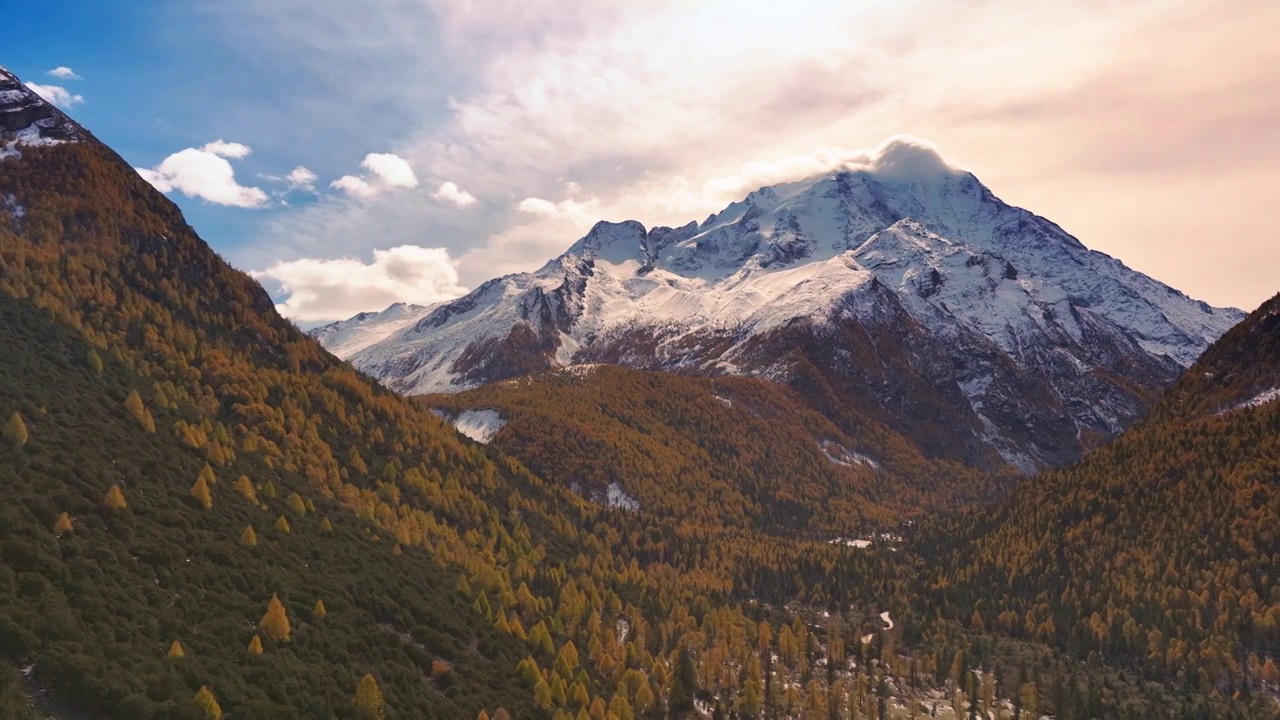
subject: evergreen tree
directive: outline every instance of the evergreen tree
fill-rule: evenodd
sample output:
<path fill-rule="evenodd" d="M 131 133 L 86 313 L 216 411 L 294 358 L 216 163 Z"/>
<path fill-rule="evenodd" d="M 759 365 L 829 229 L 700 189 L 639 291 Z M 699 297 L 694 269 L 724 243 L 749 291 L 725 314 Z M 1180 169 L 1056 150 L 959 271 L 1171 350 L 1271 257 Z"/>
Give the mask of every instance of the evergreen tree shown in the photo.
<path fill-rule="evenodd" d="M 687 647 L 682 646 L 677 659 L 676 671 L 672 679 L 669 693 L 668 708 L 670 713 L 677 714 L 692 711 L 694 707 L 694 696 L 697 690 L 696 671 L 690 654 Z"/>
<path fill-rule="evenodd" d="M 276 594 L 273 595 L 269 602 L 266 610 L 259 624 L 259 628 L 270 637 L 277 641 L 288 640 L 291 632 L 291 628 L 285 607 Z"/>

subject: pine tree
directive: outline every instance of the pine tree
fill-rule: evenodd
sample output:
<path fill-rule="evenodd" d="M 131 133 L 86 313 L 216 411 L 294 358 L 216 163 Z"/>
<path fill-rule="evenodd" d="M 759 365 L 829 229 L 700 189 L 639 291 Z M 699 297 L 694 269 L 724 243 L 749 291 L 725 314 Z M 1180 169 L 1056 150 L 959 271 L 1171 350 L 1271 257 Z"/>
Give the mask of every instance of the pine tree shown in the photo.
<path fill-rule="evenodd" d="M 287 534 L 291 532 L 291 527 L 287 520 L 284 516 L 279 516 L 275 524 L 275 528 L 280 532 Z"/>
<path fill-rule="evenodd" d="M 694 707 L 694 695 L 697 689 L 696 674 L 692 658 L 687 647 L 681 647 L 677 662 L 676 671 L 671 681 L 669 700 L 669 711 L 673 714 L 691 711 Z"/>
<path fill-rule="evenodd" d="M 255 655 L 260 655 L 264 651 L 259 636 L 255 634 L 252 638 L 247 647 L 248 652 Z"/>
<path fill-rule="evenodd" d="M 247 547 L 254 547 L 257 543 L 256 533 L 252 525 L 247 525 L 239 539 L 240 544 Z"/>
<path fill-rule="evenodd" d="M 269 602 L 266 610 L 259 624 L 259 628 L 270 637 L 277 641 L 288 640 L 291 630 L 286 610 L 276 594 L 273 595 Z"/>
<path fill-rule="evenodd" d="M 106 507 L 113 510 L 119 510 L 127 507 L 127 503 L 122 491 L 118 485 L 112 485 L 105 496 L 103 502 Z"/>
<path fill-rule="evenodd" d="M 185 651 L 182 645 L 178 640 L 174 640 L 171 645 L 166 656 L 173 658 L 180 658 L 185 656 Z"/>
<path fill-rule="evenodd" d="M 314 621 L 318 621 L 322 619 L 327 615 L 327 611 L 322 599 L 317 599 L 317 600 L 313 608 L 312 615 Z"/>
<path fill-rule="evenodd" d="M 8 444 L 16 448 L 19 448 L 25 445 L 29 438 L 29 433 L 20 413 L 15 412 L 3 428 L 3 437 Z"/>
<path fill-rule="evenodd" d="M 52 530 L 56 536 L 60 536 L 72 530 L 73 529 L 72 520 L 67 512 L 62 512 L 54 523 Z"/>
<path fill-rule="evenodd" d="M 381 720 L 385 719 L 384 701 L 382 693 L 375 678 L 372 674 L 366 674 L 359 683 L 353 703 L 358 716 L 367 720 Z"/>
<path fill-rule="evenodd" d="M 195 695 L 194 700 L 195 704 L 204 711 L 207 720 L 221 720 L 222 716 L 222 711 L 213 694 L 207 686 L 202 686 Z"/>
<path fill-rule="evenodd" d="M 205 509 L 210 509 L 213 504 L 213 500 L 209 486 L 203 473 L 202 473 L 190 490 L 190 495 Z"/>

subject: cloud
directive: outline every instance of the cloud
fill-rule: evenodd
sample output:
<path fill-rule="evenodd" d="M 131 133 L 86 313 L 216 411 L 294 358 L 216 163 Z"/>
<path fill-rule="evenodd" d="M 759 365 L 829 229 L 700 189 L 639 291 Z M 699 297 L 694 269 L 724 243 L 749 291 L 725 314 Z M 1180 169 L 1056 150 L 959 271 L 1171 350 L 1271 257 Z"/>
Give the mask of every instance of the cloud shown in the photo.
<path fill-rule="evenodd" d="M 553 215 L 558 212 L 556 204 L 550 201 L 534 197 L 528 197 L 521 201 L 515 207 L 522 212 L 538 215 Z"/>
<path fill-rule="evenodd" d="M 267 195 L 259 188 L 242 186 L 237 183 L 232 165 L 226 158 L 243 158 L 251 152 L 245 145 L 218 140 L 198 148 L 188 148 L 170 155 L 154 168 L 134 168 L 138 173 L 158 190 L 165 193 L 177 191 L 189 197 L 201 199 L 214 204 L 246 208 L 262 207 L 268 203 Z"/>
<path fill-rule="evenodd" d="M 318 179 L 316 174 L 304 166 L 296 166 L 285 178 L 291 188 L 302 190 L 314 190 L 314 183 Z"/>
<path fill-rule="evenodd" d="M 415 188 L 419 184 L 416 175 L 407 161 L 398 155 L 387 153 L 368 153 L 361 163 L 361 167 L 370 172 L 364 178 L 350 175 L 343 176 L 331 183 L 330 187 L 341 190 L 354 197 L 365 199 L 370 198 L 387 189 L 396 188 Z"/>
<path fill-rule="evenodd" d="M 26 86 L 45 100 L 50 103 L 61 108 L 68 108 L 84 102 L 83 96 L 71 92 L 60 86 L 39 84 L 27 81 Z"/>
<path fill-rule="evenodd" d="M 229 142 L 219 139 L 201 146 L 200 150 L 204 152 L 226 158 L 237 159 L 241 159 L 248 156 L 251 152 L 251 148 L 239 143 Z"/>
<path fill-rule="evenodd" d="M 47 71 L 48 75 L 61 79 L 70 80 L 81 80 L 83 78 L 77 74 L 69 67 L 63 66 L 59 66 Z"/>
<path fill-rule="evenodd" d="M 414 171 L 406 160 L 394 154 L 384 153 L 369 153 L 362 162 L 361 166 L 373 173 L 388 187 L 414 188 L 419 184 Z"/>
<path fill-rule="evenodd" d="M 374 250 L 372 262 L 367 263 L 355 258 L 325 259 L 303 259 L 277 263 L 264 270 L 249 273 L 265 283 L 275 283 L 286 299 L 276 307 L 282 315 L 299 322 L 310 322 L 343 319 L 364 311 L 381 310 L 396 302 L 407 302 L 425 305 L 459 297 L 467 292 L 467 288 L 460 286 L 457 268 L 446 249 L 404 245 L 384 250 Z"/>
<path fill-rule="evenodd" d="M 336 189 L 341 190 L 354 197 L 363 198 L 369 198 L 377 194 L 377 189 L 361 178 L 349 175 L 345 175 L 331 182 L 330 187 Z"/>
<path fill-rule="evenodd" d="M 440 185 L 437 191 L 432 195 L 436 199 L 449 202 L 459 207 L 466 207 L 474 204 L 478 201 L 471 193 L 461 190 L 453 181 L 446 181 Z"/>
<path fill-rule="evenodd" d="M 375 202 L 317 203 L 270 222 L 251 251 L 258 268 L 279 257 L 310 257 L 349 247 L 355 237 L 412 241 L 428 233 L 453 250 L 465 283 L 476 284 L 498 270 L 531 269 L 575 241 L 580 223 L 559 208 L 566 177 L 591 188 L 595 218 L 678 225 L 704 216 L 758 186 L 865 160 L 856 151 L 900 132 L 929 137 L 1006 199 L 1055 219 L 1090 245 L 1125 259 L 1161 257 L 1158 276 L 1196 295 L 1245 304 L 1229 263 L 1211 284 L 1197 268 L 1194 238 L 1227 234 L 1247 244 L 1269 208 L 1268 180 L 1280 160 L 1280 82 L 1270 30 L 1280 21 L 1280 4 L 1263 0 L 1224 0 L 1219 4 L 1137 0 L 1081 13 L 1076 4 L 921 0 L 862 3 L 814 0 L 783 11 L 763 0 L 617 0 L 549 0 L 534 10 L 515 0 L 468 4 L 441 0 L 375 0 L 381 13 L 339 3 L 226 1 L 223 12 L 231 43 L 268 54 L 261 62 L 324 79 L 305 98 L 315 130 L 350 141 L 352 113 L 363 113 L 358 132 L 384 142 L 423 176 L 449 179 L 477 196 L 542 199 L 541 213 L 502 202 L 449 214 L 425 192 L 381 193 Z M 906 144 L 884 158 L 879 171 L 908 177 L 939 167 Z M 1280 263 L 1280 245 L 1253 252 L 1250 270 L 1261 260 Z M 947 33 L 921 33 L 921 14 Z M 355 178 L 376 191 L 373 174 Z M 1197 200 L 1197 191 L 1213 193 L 1214 203 Z M 297 136 L 291 117 L 280 133 Z M 1256 296 L 1269 282 L 1250 282 Z M 1165 198 L 1138 206 L 1133 198 Z M 1187 238 L 1179 253 L 1168 246 Z"/>
<path fill-rule="evenodd" d="M 840 170 L 860 170 L 870 172 L 889 180 L 926 182 L 934 178 L 959 172 L 960 168 L 944 159 L 938 148 L 927 140 L 906 135 L 895 135 L 886 139 L 873 149 L 850 150 L 841 148 L 827 148 L 774 161 L 761 161 L 744 164 L 740 173 L 712 178 L 703 189 L 706 196 L 732 202 L 761 187 L 798 181 Z"/>

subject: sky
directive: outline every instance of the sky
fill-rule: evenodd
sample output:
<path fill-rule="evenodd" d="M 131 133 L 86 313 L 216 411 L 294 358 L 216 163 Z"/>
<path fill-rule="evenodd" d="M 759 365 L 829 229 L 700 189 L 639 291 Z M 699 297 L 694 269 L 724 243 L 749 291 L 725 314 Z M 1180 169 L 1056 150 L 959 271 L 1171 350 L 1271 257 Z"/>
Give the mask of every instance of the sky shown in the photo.
<path fill-rule="evenodd" d="M 5 10 L 13 26 L 0 61 L 106 142 L 182 208 L 190 223 L 227 261 L 259 278 L 288 317 L 305 326 L 404 301 L 426 303 L 454 297 L 497 275 L 535 269 L 567 248 L 599 219 L 678 225 L 703 218 L 758 187 L 904 133 L 927 140 L 1009 202 L 1050 218 L 1089 246 L 1209 303 L 1251 309 L 1280 290 L 1280 213 L 1273 198 L 1280 183 L 1280 7 L 1274 0 L 978 0 L 702 1 L 328 0 L 46 0 Z"/>

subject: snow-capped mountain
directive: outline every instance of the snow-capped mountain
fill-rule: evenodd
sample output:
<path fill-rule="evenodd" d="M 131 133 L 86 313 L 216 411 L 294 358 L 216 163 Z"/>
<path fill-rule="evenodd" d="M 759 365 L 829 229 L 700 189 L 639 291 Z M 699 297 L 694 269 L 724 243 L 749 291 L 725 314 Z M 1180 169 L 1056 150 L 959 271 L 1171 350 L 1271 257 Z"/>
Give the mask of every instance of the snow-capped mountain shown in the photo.
<path fill-rule="evenodd" d="M 0 161 L 7 157 L 21 155 L 21 146 L 36 146 L 83 140 L 87 134 L 84 129 L 25 85 L 15 76 L 0 65 Z"/>
<path fill-rule="evenodd" d="M 972 174 L 948 166 L 931 147 L 895 138 L 861 161 L 820 176 L 758 190 L 698 224 L 647 229 L 637 222 L 600 223 L 566 252 L 537 271 L 490 280 L 463 298 L 439 305 L 375 343 L 341 343 L 343 323 L 314 332 L 321 341 L 398 392 L 415 393 L 454 391 L 550 367 L 593 361 L 711 374 L 743 373 L 790 383 L 834 419 L 867 412 L 908 434 L 933 453 L 989 466 L 1005 461 L 1024 469 L 1061 462 L 1124 428 L 1214 340 L 1244 316 L 1238 310 L 1212 308 L 1086 247 L 1050 221 L 1002 202 Z"/>
<path fill-rule="evenodd" d="M 312 330 L 310 334 L 319 341 L 332 353 L 343 358 L 350 357 L 370 346 L 385 340 L 393 334 L 415 323 L 438 305 L 424 306 L 406 303 L 396 303 L 380 312 L 362 312 L 346 320 L 331 323 Z"/>

